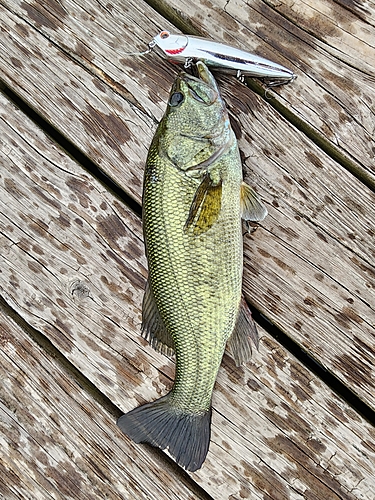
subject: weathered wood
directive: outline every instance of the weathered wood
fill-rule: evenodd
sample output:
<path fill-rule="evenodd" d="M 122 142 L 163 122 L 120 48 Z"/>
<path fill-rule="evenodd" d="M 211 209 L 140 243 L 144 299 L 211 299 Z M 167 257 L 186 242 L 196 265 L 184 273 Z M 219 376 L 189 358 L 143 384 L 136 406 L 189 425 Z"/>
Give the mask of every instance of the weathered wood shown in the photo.
<path fill-rule="evenodd" d="M 374 233 L 371 221 L 375 219 L 373 193 L 339 166 L 281 117 L 261 98 L 231 79 L 219 78 L 238 135 L 245 162 L 246 174 L 270 207 L 270 217 L 263 223 L 266 229 L 246 246 L 245 289 L 249 300 L 344 382 L 368 404 L 375 408 L 374 392 L 373 337 L 375 317 L 371 295 L 374 285 Z M 155 54 L 146 58 L 123 58 L 100 43 L 100 35 L 110 31 L 114 20 L 100 7 L 89 7 L 97 20 L 76 4 L 45 4 L 12 3 L 11 7 L 18 10 L 35 29 L 9 11 L 4 11 L 4 30 L 9 33 L 2 64 L 5 80 L 83 150 L 135 198 L 140 202 L 143 167 L 156 120 L 161 117 L 173 75 L 169 70 L 172 66 L 161 62 Z M 150 34 L 137 25 L 133 41 L 126 33 L 123 51 L 140 47 L 157 28 L 152 19 L 162 24 L 159 14 L 154 16 L 146 9 L 149 20 L 142 18 Z M 121 17 L 113 35 L 118 42 L 120 33 L 132 20 L 132 9 L 125 13 L 118 7 L 112 15 Z M 46 20 L 46 10 L 60 9 L 62 5 L 66 11 L 63 23 L 57 27 Z M 294 85 L 279 91 L 289 97 Z M 51 36 L 56 45 L 51 45 L 41 33 Z M 64 51 L 57 48 L 60 43 Z"/>
<path fill-rule="evenodd" d="M 1 98 L 2 177 L 1 182 L 1 292 L 18 313 L 50 339 L 73 364 L 124 412 L 143 402 L 153 400 L 171 388 L 173 376 L 173 363 L 152 350 L 139 336 L 141 296 L 146 274 L 140 222 L 129 210 L 62 152 L 17 110 Z M 203 468 L 191 476 L 215 498 L 278 498 L 282 499 L 327 498 L 334 500 L 369 498 L 374 488 L 373 467 L 375 452 L 373 445 L 374 429 L 267 335 L 261 330 L 261 347 L 247 367 L 236 368 L 229 356 L 225 356 L 214 394 L 213 430 L 211 448 Z M 116 434 L 115 443 L 127 453 L 128 446 L 148 458 L 147 448 L 130 444 L 128 438 Z M 86 439 L 85 429 L 74 415 L 66 419 L 73 419 Z M 34 376 L 34 372 L 25 367 L 22 372 L 26 375 Z M 151 486 L 150 497 L 161 498 Z M 113 432 L 113 424 L 106 419 L 106 428 Z M 104 458 L 99 468 L 108 467 Z M 102 420 L 98 415 L 95 426 Z M 180 498 L 189 498 L 180 493 Z"/>
<path fill-rule="evenodd" d="M 28 337 L 19 326 L 0 310 L 0 374 L 2 382 L 0 388 L 0 496 L 6 500 L 23 499 L 120 499 L 191 499 L 199 497 L 185 485 L 183 480 L 174 473 L 167 470 L 160 471 L 160 463 L 145 451 L 126 440 L 115 424 L 114 418 L 99 405 L 59 364 L 53 357 L 48 355 Z"/>

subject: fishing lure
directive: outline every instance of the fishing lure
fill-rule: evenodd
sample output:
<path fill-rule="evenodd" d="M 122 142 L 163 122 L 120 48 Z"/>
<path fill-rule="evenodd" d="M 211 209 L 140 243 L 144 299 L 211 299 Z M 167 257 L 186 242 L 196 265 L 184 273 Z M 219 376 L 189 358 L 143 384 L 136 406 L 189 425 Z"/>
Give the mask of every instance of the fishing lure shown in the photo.
<path fill-rule="evenodd" d="M 180 63 L 184 63 L 185 67 L 189 67 L 194 61 L 201 60 L 212 69 L 217 69 L 227 73 L 234 74 L 239 78 L 246 76 L 270 79 L 269 86 L 276 86 L 293 82 L 297 76 L 290 70 L 283 66 L 261 57 L 222 43 L 215 42 L 208 39 L 180 34 L 172 34 L 167 31 L 162 31 L 148 44 L 148 48 L 145 52 L 139 53 L 141 55 L 149 53 L 155 48 L 164 57 L 172 62 Z"/>

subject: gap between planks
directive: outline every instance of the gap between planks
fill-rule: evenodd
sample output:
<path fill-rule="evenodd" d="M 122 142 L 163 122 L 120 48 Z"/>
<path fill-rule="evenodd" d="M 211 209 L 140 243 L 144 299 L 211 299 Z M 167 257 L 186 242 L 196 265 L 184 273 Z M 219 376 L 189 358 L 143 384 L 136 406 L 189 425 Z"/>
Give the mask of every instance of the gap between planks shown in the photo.
<path fill-rule="evenodd" d="M 314 373 L 329 387 L 338 395 L 346 401 L 353 409 L 359 413 L 371 423 L 375 426 L 375 411 L 346 386 L 333 374 L 301 348 L 302 347 L 270 321 L 252 304 L 252 309 L 255 320 L 276 340 L 286 349 L 310 370 Z M 58 144 L 87 171 L 94 177 L 100 181 L 108 190 L 112 192 L 124 203 L 141 218 L 142 207 L 132 198 L 117 184 L 109 177 L 71 142 L 35 111 L 30 108 L 20 97 L 16 96 L 13 91 L 4 85 L 0 90 L 27 116 Z"/>

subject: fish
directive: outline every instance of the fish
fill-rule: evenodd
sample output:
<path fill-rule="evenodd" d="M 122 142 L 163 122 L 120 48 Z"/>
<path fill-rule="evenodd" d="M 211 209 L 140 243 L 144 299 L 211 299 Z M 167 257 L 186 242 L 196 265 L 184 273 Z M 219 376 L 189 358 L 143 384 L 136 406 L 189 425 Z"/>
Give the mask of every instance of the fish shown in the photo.
<path fill-rule="evenodd" d="M 203 62 L 197 61 L 196 66 L 197 76 L 182 71 L 174 81 L 165 114 L 158 126 L 149 150 L 144 176 L 143 199 L 143 229 L 149 274 L 142 305 L 142 334 L 156 351 L 175 357 L 176 373 L 173 387 L 168 394 L 155 401 L 140 406 L 121 416 L 117 423 L 121 430 L 136 443 L 148 443 L 168 452 L 184 470 L 193 472 L 201 468 L 208 452 L 211 432 L 212 395 L 219 368 L 227 343 L 237 365 L 244 363 L 251 357 L 253 343 L 258 349 L 258 334 L 248 306 L 242 295 L 243 247 L 242 219 L 258 222 L 265 218 L 267 210 L 254 190 L 243 182 L 241 161 L 236 138 L 230 124 L 228 113 L 215 79 Z"/>

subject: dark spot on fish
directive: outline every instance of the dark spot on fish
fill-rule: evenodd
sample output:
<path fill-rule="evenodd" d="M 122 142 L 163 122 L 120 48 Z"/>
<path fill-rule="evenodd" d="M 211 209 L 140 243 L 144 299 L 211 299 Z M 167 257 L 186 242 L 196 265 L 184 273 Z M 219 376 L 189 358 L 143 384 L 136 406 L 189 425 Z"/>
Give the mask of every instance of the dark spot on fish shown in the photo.
<path fill-rule="evenodd" d="M 274 199 L 272 202 L 272 205 L 277 208 L 279 207 L 279 203 Z"/>
<path fill-rule="evenodd" d="M 289 176 L 283 175 L 283 179 L 290 184 L 293 184 L 293 181 Z"/>

